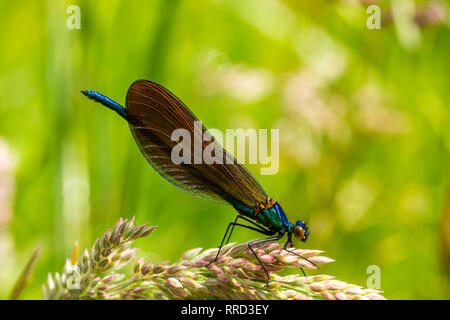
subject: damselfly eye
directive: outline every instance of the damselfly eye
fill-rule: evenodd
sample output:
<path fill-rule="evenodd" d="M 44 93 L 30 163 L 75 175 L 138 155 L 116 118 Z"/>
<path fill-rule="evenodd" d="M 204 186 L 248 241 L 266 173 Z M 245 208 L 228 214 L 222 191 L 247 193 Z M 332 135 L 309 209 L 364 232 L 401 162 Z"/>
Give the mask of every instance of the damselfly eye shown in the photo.
<path fill-rule="evenodd" d="M 294 234 L 296 238 L 298 238 L 300 240 L 305 241 L 306 239 L 305 235 L 305 231 L 302 227 L 298 226 L 296 226 L 293 231 Z"/>

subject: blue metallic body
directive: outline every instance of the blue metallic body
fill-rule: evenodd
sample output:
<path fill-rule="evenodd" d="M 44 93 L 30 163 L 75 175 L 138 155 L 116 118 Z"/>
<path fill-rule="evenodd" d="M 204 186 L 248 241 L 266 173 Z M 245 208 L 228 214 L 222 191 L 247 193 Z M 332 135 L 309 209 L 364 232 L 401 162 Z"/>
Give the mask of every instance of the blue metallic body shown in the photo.
<path fill-rule="evenodd" d="M 116 112 L 123 118 L 127 121 L 127 112 L 125 108 L 116 102 L 109 98 L 95 91 L 85 90 L 82 91 L 82 93 L 89 98 L 100 103 L 105 106 Z"/>

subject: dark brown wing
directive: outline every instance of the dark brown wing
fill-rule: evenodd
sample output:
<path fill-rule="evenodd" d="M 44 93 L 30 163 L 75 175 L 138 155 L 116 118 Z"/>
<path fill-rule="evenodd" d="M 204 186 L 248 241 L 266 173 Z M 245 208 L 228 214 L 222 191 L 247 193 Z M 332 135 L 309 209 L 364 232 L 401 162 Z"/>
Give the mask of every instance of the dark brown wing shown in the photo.
<path fill-rule="evenodd" d="M 237 202 L 250 206 L 254 206 L 256 202 L 264 202 L 267 198 L 265 191 L 245 167 L 241 164 L 212 138 L 212 142 L 203 140 L 203 134 L 208 130 L 203 126 L 194 126 L 194 122 L 198 120 L 192 112 L 174 95 L 166 89 L 156 83 L 145 80 L 138 80 L 131 85 L 127 93 L 126 104 L 129 125 L 133 135 L 142 153 L 153 168 L 165 179 L 176 186 L 199 197 L 220 202 L 227 202 L 233 205 Z M 179 141 L 172 141 L 172 134 L 175 129 L 186 129 L 191 135 L 191 144 L 190 163 L 175 164 L 171 157 L 172 151 Z M 194 153 L 202 155 L 204 150 L 208 145 L 213 146 L 215 150 L 223 150 L 222 163 L 205 164 L 194 164 Z"/>

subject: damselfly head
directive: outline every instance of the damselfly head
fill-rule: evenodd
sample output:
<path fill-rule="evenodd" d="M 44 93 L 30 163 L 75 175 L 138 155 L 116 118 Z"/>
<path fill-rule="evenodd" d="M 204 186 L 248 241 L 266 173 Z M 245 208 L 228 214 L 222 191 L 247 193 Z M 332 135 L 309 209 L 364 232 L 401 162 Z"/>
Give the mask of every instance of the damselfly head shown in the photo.
<path fill-rule="evenodd" d="M 305 241 L 308 239 L 309 234 L 308 229 L 306 225 L 303 221 L 297 221 L 293 230 L 293 232 L 296 238 L 304 242 Z"/>

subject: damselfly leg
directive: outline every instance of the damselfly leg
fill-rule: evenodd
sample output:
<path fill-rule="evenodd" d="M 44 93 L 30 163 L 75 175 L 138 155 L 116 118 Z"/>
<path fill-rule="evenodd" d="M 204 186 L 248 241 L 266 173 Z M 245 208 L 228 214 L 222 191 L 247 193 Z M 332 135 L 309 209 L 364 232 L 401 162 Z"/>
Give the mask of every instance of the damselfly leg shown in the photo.
<path fill-rule="evenodd" d="M 319 266 L 308 259 L 297 253 L 293 251 L 287 249 L 288 245 L 293 243 L 292 242 L 289 238 L 288 240 L 284 245 L 283 249 L 288 252 L 305 260 L 316 267 L 316 269 L 319 269 Z M 300 268 L 304 276 L 306 277 L 306 274 L 303 268 L 300 265 Z"/>
<path fill-rule="evenodd" d="M 223 246 L 228 233 L 230 231 L 230 227 L 232 228 L 231 233 L 233 229 L 234 231 L 234 226 L 237 226 L 246 228 L 257 232 L 266 235 L 270 236 L 274 234 L 275 232 L 269 230 L 264 228 L 250 220 L 246 220 L 248 219 L 239 215 L 238 215 L 235 220 L 235 222 L 230 222 L 228 226 L 225 234 L 223 238 L 219 247 L 219 249 L 216 256 L 214 260 L 210 262 L 207 266 L 208 266 L 213 263 L 217 260 L 220 254 L 220 252 Z M 256 227 L 246 225 L 239 223 L 236 222 L 238 218 L 242 218 L 247 221 L 251 222 Z"/>

